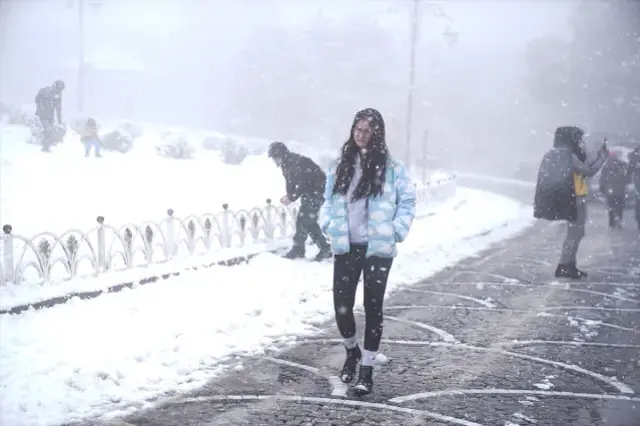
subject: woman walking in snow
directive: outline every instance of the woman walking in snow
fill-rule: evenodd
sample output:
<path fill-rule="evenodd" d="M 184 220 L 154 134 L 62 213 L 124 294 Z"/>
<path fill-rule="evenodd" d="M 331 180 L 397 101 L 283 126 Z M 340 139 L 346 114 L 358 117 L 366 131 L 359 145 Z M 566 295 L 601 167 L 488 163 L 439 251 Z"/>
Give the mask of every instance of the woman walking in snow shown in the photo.
<path fill-rule="evenodd" d="M 334 260 L 333 289 L 335 316 L 339 331 L 344 340 L 347 355 L 341 373 L 341 381 L 349 384 L 354 378 L 357 366 L 361 362 L 356 390 L 360 394 L 371 393 L 373 385 L 373 366 L 380 344 L 383 327 L 383 303 L 387 282 L 393 259 L 397 255 L 396 243 L 403 241 L 407 236 L 415 215 L 416 198 L 414 185 L 405 167 L 396 160 L 390 157 L 385 139 L 385 125 L 381 115 L 376 109 L 366 109 L 357 113 L 353 122 L 349 138 L 342 148 L 340 158 L 331 165 L 328 172 L 323 205 L 320 215 L 321 228 L 330 236 Z M 364 282 L 364 303 L 365 313 L 364 354 L 360 349 L 357 342 L 355 320 L 353 311 L 356 291 L 361 274 Z"/>

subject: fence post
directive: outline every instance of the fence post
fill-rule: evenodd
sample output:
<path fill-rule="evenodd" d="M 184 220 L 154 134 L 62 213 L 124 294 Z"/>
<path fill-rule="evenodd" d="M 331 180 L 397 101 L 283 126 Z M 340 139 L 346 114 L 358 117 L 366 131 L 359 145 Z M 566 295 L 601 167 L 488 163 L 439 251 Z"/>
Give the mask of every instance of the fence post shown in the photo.
<path fill-rule="evenodd" d="M 225 248 L 231 248 L 231 242 L 232 236 L 230 218 L 231 213 L 228 209 L 229 206 L 227 202 L 222 205 L 223 209 L 222 215 L 223 214 L 222 226 L 223 242 Z"/>
<path fill-rule="evenodd" d="M 166 251 L 167 249 L 166 257 L 170 258 L 176 255 L 177 249 L 175 227 L 174 210 L 170 208 L 167 211 L 168 218 L 167 223 L 167 238 L 166 245 L 167 243 Z"/>
<path fill-rule="evenodd" d="M 145 259 L 148 265 L 153 262 L 153 256 L 154 246 L 153 242 L 154 238 L 154 231 L 148 224 L 144 230 L 144 236 L 143 236 L 147 249 L 145 255 Z"/>
<path fill-rule="evenodd" d="M 265 234 L 268 239 L 273 240 L 274 238 L 274 233 L 275 227 L 273 223 L 273 214 L 272 216 L 273 210 L 272 201 L 269 197 L 266 201 L 266 206 L 265 211 L 266 209 L 265 222 Z"/>
<path fill-rule="evenodd" d="M 98 216 L 96 220 L 98 224 L 97 230 L 98 236 L 97 248 L 98 252 L 98 273 L 105 272 L 107 268 L 106 261 L 106 246 L 104 224 L 104 216 Z"/>
<path fill-rule="evenodd" d="M 3 231 L 3 252 L 4 274 L 4 282 L 10 282 L 15 283 L 15 275 L 14 277 L 15 269 L 14 260 L 13 243 L 12 226 L 8 224 L 5 224 L 2 229 Z"/>

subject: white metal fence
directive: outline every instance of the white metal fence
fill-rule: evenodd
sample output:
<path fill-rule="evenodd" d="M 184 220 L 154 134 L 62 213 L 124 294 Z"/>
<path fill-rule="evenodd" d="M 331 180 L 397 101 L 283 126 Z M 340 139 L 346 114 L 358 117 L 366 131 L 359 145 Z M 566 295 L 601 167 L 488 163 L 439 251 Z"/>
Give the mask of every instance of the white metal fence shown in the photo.
<path fill-rule="evenodd" d="M 135 268 L 168 261 L 178 257 L 206 255 L 221 250 L 248 246 L 291 237 L 295 231 L 295 220 L 298 210 L 297 203 L 289 206 L 275 205 L 268 199 L 263 207 L 234 211 L 225 203 L 221 212 L 214 214 L 194 215 L 182 218 L 175 215 L 173 209 L 168 209 L 166 218 L 158 223 L 150 221 L 139 224 L 127 224 L 118 227 L 109 225 L 102 216 L 97 217 L 95 227 L 87 231 L 71 229 L 59 235 L 49 232 L 43 232 L 29 238 L 16 233 L 10 224 L 3 225 L 1 237 L 0 284 L 67 280 L 79 276 L 93 276 L 111 271 Z M 455 193 L 456 185 L 455 177 L 449 176 L 418 188 L 418 201 L 419 209 L 447 198 Z"/>

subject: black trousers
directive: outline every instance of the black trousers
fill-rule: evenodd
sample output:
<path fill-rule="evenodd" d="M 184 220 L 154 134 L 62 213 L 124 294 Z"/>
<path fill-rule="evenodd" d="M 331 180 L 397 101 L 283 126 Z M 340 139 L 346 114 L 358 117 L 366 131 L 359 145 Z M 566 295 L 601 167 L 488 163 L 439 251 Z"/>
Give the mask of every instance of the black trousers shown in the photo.
<path fill-rule="evenodd" d="M 364 288 L 365 330 L 364 339 L 364 350 L 378 351 L 383 331 L 383 305 L 387 282 L 393 259 L 377 257 L 366 257 L 367 245 L 351 245 L 350 253 L 334 256 L 334 267 L 333 290 L 335 317 L 340 334 L 344 338 L 350 338 L 356 335 L 356 326 L 353 310 L 355 302 L 356 291 L 361 274 L 363 274 Z"/>
<path fill-rule="evenodd" d="M 43 129 L 42 149 L 48 151 L 53 144 L 54 140 L 54 125 L 53 120 L 45 117 L 40 117 L 40 121 Z"/>
<path fill-rule="evenodd" d="M 296 231 L 293 237 L 293 248 L 304 251 L 307 237 L 311 237 L 312 241 L 322 249 L 328 249 L 328 244 L 326 238 L 322 232 L 318 222 L 318 213 L 324 201 L 323 198 L 313 197 L 302 197 L 298 214 L 296 220 Z"/>
<path fill-rule="evenodd" d="M 613 227 L 622 221 L 625 207 L 625 196 L 607 196 L 607 204 L 609 219 L 609 226 Z"/>

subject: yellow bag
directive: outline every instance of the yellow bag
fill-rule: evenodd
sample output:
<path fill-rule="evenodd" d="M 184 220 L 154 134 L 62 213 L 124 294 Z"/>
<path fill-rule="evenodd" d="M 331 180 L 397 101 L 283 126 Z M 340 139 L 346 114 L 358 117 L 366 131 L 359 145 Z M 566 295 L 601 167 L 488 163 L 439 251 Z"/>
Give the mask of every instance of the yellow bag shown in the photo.
<path fill-rule="evenodd" d="M 587 179 L 582 175 L 578 173 L 573 173 L 575 191 L 575 195 L 578 196 L 587 196 L 588 194 L 588 190 Z"/>

